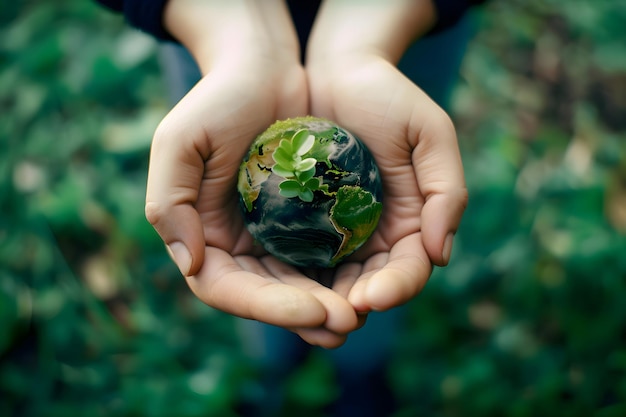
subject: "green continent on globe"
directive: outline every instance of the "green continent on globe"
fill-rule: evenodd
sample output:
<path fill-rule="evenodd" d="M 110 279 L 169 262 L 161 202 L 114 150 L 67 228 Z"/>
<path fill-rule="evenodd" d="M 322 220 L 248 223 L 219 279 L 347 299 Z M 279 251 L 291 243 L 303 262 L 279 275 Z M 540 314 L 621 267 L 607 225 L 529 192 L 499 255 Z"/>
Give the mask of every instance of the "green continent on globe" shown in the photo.
<path fill-rule="evenodd" d="M 373 231 L 370 225 L 377 224 L 382 212 L 382 203 L 375 200 L 372 194 L 358 187 L 350 186 L 343 186 L 337 191 L 336 202 L 331 209 L 330 214 L 330 219 L 337 231 L 343 235 L 343 240 L 340 248 L 333 258 L 334 263 L 349 254 L 353 252 L 367 240 Z"/>
<path fill-rule="evenodd" d="M 256 138 L 239 168 L 238 189 L 243 216 L 249 232 L 270 253 L 283 261 L 297 266 L 310 267 L 332 267 L 363 245 L 375 230 L 382 211 L 382 189 L 379 171 L 370 152 L 358 138 L 334 123 L 325 119 L 308 116 L 276 122 Z"/>

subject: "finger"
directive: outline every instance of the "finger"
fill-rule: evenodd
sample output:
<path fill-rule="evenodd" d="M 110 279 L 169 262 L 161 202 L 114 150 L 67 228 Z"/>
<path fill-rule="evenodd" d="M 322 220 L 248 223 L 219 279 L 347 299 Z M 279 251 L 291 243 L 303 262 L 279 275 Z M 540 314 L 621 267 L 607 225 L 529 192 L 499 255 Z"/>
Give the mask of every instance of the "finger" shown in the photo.
<path fill-rule="evenodd" d="M 387 263 L 389 254 L 384 252 L 382 252 L 372 256 L 365 261 L 361 270 L 361 274 L 357 278 L 349 292 L 348 299 L 359 316 L 367 315 L 372 309 L 366 297 L 366 291 L 369 279 Z"/>
<path fill-rule="evenodd" d="M 288 328 L 308 327 L 312 328 L 322 326 L 326 321 L 326 308 L 317 298 L 307 291 L 281 282 L 266 271 L 263 275 L 243 269 L 239 263 L 241 259 L 236 260 L 226 252 L 220 249 L 207 247 L 205 253 L 205 262 L 197 275 L 187 277 L 188 285 L 197 297 L 208 305 L 222 311 L 239 317 L 256 320 L 278 326 Z M 254 268 L 262 268 L 259 262 Z"/>
<path fill-rule="evenodd" d="M 429 112 L 424 112 L 423 116 L 428 119 L 416 118 L 411 122 L 419 127 L 414 127 L 412 136 L 415 144 L 412 154 L 412 160 L 420 191 L 426 200 L 421 213 L 421 230 L 424 247 L 430 259 L 434 264 L 442 266 L 449 262 L 453 237 L 457 230 L 463 213 L 467 205 L 468 196 L 464 177 L 463 168 L 454 127 L 450 119 L 441 109 L 435 107 Z"/>
<path fill-rule="evenodd" d="M 326 287 L 314 280 L 302 274 L 296 269 L 282 262 L 271 256 L 261 258 L 264 265 L 272 275 L 284 283 L 307 292 L 316 298 L 324 307 L 326 311 L 326 318 L 323 327 L 333 332 L 340 334 L 344 334 L 354 330 L 358 324 L 356 313 L 348 301 L 343 297 L 331 289 Z"/>
<path fill-rule="evenodd" d="M 236 256 L 232 259 L 245 271 L 250 272 L 257 275 L 267 279 L 268 280 L 272 280 L 279 283 L 279 280 L 269 272 L 265 266 L 260 262 L 260 257 L 250 256 Z"/>
<path fill-rule="evenodd" d="M 305 270 L 305 275 L 319 283 L 326 288 L 330 288 L 343 298 L 347 298 L 350 289 L 356 280 L 363 267 L 357 263 L 349 263 L 341 266 L 335 270 Z M 312 345 L 320 346 L 327 349 L 331 349 L 339 347 L 344 344 L 347 339 L 347 334 L 339 334 L 324 327 L 316 328 L 299 328 L 291 329 L 294 333 L 298 334 L 303 340 Z M 356 326 L 354 326 L 354 330 L 360 328 L 364 323 L 366 318 L 361 315 L 357 314 Z M 349 330 L 353 330 L 352 325 Z"/>
<path fill-rule="evenodd" d="M 368 313 L 358 313 L 358 322 L 357 329 L 359 329 L 363 327 L 366 324 L 368 316 Z"/>
<path fill-rule="evenodd" d="M 332 288 L 335 292 L 343 297 L 347 298 L 359 276 L 361 276 L 363 271 L 363 264 L 356 262 L 348 262 L 337 267 L 333 279 Z"/>
<path fill-rule="evenodd" d="M 427 201 L 422 210 L 422 233 L 425 247 L 429 255 L 430 260 L 436 265 L 440 266 L 444 266 L 448 264 L 450 260 L 452 251 L 454 236 L 459 226 L 462 216 L 467 204 L 467 192 L 464 191 L 450 192 L 443 194 L 432 195 Z"/>
<path fill-rule="evenodd" d="M 344 344 L 347 339 L 347 334 L 338 334 L 330 331 L 322 326 L 318 328 L 304 328 L 292 329 L 292 331 L 299 335 L 304 341 L 312 345 L 319 346 L 328 349 L 332 349 L 337 348 Z"/>
<path fill-rule="evenodd" d="M 182 274 L 186 276 L 195 274 L 199 269 L 204 259 L 204 235 L 201 219 L 194 206 L 197 199 L 204 170 L 204 160 L 209 155 L 202 155 L 199 148 L 193 142 L 193 135 L 180 129 L 179 123 L 176 119 L 176 108 L 160 125 L 155 133 L 150 155 L 147 185 L 145 213 L 147 219 L 153 226 L 169 249 Z"/>
<path fill-rule="evenodd" d="M 415 233 L 402 239 L 394 245 L 384 266 L 372 269 L 364 274 L 355 285 L 348 298 L 352 305 L 359 311 L 383 311 L 404 304 L 419 293 L 427 281 L 432 271 L 428 257 L 423 248 L 419 233 Z"/>
<path fill-rule="evenodd" d="M 338 334 L 329 330 L 324 327 L 320 327 L 316 328 L 301 328 L 289 329 L 300 336 L 303 340 L 312 345 L 320 346 L 327 349 L 333 349 L 342 346 L 346 341 L 348 337 L 348 334 Z M 357 327 L 353 330 L 357 330 L 365 325 L 368 315 L 367 313 L 359 313 L 357 316 Z"/>
<path fill-rule="evenodd" d="M 289 329 L 293 332 L 297 334 L 306 342 L 312 345 L 319 346 L 328 349 L 333 349 L 342 346 L 347 340 L 349 334 L 338 334 L 331 331 L 324 327 L 320 327 L 316 328 L 299 328 Z M 367 314 L 358 314 L 358 325 L 355 330 L 359 329 L 365 325 L 367 317 Z"/>

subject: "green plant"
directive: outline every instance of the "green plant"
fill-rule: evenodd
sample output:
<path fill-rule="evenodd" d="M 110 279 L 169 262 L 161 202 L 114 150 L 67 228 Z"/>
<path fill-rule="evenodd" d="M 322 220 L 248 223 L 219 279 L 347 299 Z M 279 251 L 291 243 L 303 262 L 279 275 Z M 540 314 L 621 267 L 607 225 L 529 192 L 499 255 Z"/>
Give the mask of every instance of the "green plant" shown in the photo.
<path fill-rule="evenodd" d="M 281 195 L 287 198 L 299 197 L 303 202 L 312 202 L 315 191 L 321 191 L 328 194 L 328 186 L 324 184 L 321 177 L 314 177 L 316 171 L 315 167 L 318 161 L 314 156 L 315 136 L 311 134 L 308 130 L 303 129 L 296 132 L 290 140 L 286 139 L 282 139 L 272 156 L 273 160 L 277 163 L 272 167 L 272 172 L 277 175 L 286 179 L 279 184 Z"/>

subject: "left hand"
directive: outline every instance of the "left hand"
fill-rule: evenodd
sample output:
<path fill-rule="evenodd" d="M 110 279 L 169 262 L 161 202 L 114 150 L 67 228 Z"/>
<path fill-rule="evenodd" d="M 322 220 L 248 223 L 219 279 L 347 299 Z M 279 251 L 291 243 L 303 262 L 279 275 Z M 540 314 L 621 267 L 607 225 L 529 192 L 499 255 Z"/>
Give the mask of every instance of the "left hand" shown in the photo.
<path fill-rule="evenodd" d="M 255 136 L 276 120 L 309 113 L 306 75 L 300 63 L 296 37 L 283 0 L 248 1 L 244 0 L 205 0 L 201 2 L 186 0 L 169 0 L 164 19 L 170 32 L 190 50 L 203 72 L 203 77 L 161 122 L 155 133 L 151 151 L 146 200 L 146 215 L 164 241 L 194 294 L 209 306 L 240 317 L 256 320 L 289 329 L 309 343 L 327 347 L 336 347 L 344 342 L 347 334 L 360 325 L 360 320 L 347 300 L 297 270 L 256 249 L 251 235 L 246 231 L 238 205 L 236 189 L 237 172 L 244 156 Z"/>
<path fill-rule="evenodd" d="M 366 313 L 373 310 L 386 310 L 403 304 L 418 294 L 431 274 L 433 265 L 446 265 L 449 261 L 453 238 L 467 203 L 467 193 L 455 130 L 450 118 L 418 87 L 397 70 L 395 63 L 412 37 L 398 28 L 420 26 L 415 22 L 406 22 L 407 16 L 422 16 L 415 9 L 419 1 L 394 1 L 395 8 L 384 2 L 374 7 L 370 1 L 362 9 L 351 7 L 351 2 L 336 0 L 323 8 L 309 47 L 307 66 L 312 115 L 329 118 L 354 133 L 370 148 L 380 168 L 384 190 L 383 213 L 377 229 L 365 245 L 336 270 L 333 290 L 346 295 L 357 312 Z"/>

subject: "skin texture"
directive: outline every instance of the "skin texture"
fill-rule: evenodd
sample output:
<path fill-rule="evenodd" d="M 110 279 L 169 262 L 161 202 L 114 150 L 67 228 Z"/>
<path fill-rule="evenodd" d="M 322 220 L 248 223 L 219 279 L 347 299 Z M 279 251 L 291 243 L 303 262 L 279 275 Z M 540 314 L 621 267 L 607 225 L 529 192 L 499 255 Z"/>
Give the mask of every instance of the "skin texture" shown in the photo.
<path fill-rule="evenodd" d="M 446 265 L 449 260 L 453 236 L 467 203 L 467 195 L 454 126 L 447 115 L 421 90 L 396 69 L 395 65 L 411 42 L 432 25 L 434 17 L 426 1 L 405 0 L 381 1 L 364 1 L 358 9 L 350 0 L 325 1 L 317 19 L 308 48 L 307 67 L 312 113 L 335 121 L 360 137 L 372 151 L 381 171 L 385 196 L 383 216 L 377 230 L 368 243 L 354 258 L 361 263 L 362 269 L 352 265 L 352 284 L 347 298 L 358 311 L 385 310 L 400 305 L 417 295 L 432 272 L 431 264 Z"/>
<path fill-rule="evenodd" d="M 412 40 L 432 26 L 434 15 L 430 1 L 375 1 L 327 0 L 322 7 L 310 41 L 306 69 L 300 64 L 297 38 L 285 4 L 278 0 L 169 0 L 163 19 L 167 29 L 190 51 L 200 66 L 204 78 L 165 116 L 155 132 L 151 152 L 146 201 L 146 217 L 157 230 L 195 295 L 208 305 L 240 317 L 257 320 L 290 329 L 309 343 L 329 348 L 340 346 L 350 332 L 363 326 L 368 311 L 389 309 L 408 301 L 421 290 L 432 270 L 431 264 L 445 265 L 448 261 L 452 233 L 456 230 L 467 199 L 454 129 L 448 117 L 426 95 L 397 71 L 394 64 Z M 258 250 L 246 230 L 237 206 L 236 183 L 238 166 L 254 137 L 275 121 L 308 114 L 326 117 L 351 130 L 367 143 L 381 168 L 385 190 L 385 207 L 379 228 L 368 244 L 346 263 L 332 271 L 299 271 Z"/>

